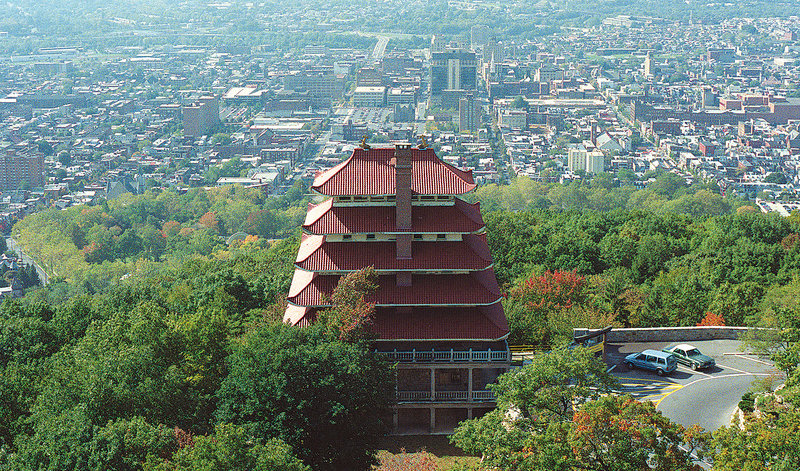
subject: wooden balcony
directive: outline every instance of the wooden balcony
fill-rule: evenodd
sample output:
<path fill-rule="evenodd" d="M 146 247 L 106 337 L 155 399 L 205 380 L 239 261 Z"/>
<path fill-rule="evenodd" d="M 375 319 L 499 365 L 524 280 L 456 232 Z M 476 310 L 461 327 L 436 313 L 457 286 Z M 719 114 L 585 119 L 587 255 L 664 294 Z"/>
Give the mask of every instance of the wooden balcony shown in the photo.
<path fill-rule="evenodd" d="M 472 391 L 470 396 L 470 392 L 466 391 L 436 391 L 432 393 L 431 391 L 397 391 L 396 396 L 398 402 L 492 402 L 495 400 L 493 392 L 485 389 L 481 391 Z"/>
<path fill-rule="evenodd" d="M 383 352 L 376 349 L 376 353 L 385 353 L 390 360 L 402 363 L 486 363 L 495 362 L 499 363 L 508 362 L 512 359 L 508 350 L 475 350 L 471 349 L 463 351 L 455 350 L 417 350 L 415 349 L 403 351 L 396 350 Z"/>

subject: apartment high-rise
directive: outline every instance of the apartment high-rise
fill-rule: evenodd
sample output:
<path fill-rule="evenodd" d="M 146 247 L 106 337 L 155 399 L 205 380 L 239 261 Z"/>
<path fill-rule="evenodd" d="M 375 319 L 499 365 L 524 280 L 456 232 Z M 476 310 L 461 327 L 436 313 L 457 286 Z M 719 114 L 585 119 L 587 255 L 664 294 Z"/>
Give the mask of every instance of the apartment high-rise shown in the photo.
<path fill-rule="evenodd" d="M 44 155 L 36 149 L 31 148 L 23 151 L 11 150 L 3 152 L 0 156 L 0 190 L 5 191 L 18 189 L 24 184 L 31 188 L 43 187 L 45 182 L 44 177 L 45 170 L 44 159 Z"/>
<path fill-rule="evenodd" d="M 188 137 L 198 137 L 209 133 L 219 122 L 219 104 L 216 96 L 203 96 L 193 103 L 182 107 L 183 123 L 184 135 Z"/>

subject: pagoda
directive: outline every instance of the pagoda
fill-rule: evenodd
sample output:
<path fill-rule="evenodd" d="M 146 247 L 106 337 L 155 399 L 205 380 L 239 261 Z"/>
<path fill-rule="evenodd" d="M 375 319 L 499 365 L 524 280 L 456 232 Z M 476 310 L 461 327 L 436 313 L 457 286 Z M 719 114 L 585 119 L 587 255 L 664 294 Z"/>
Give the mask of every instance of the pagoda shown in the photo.
<path fill-rule="evenodd" d="M 470 204 L 457 197 L 476 189 L 472 174 L 441 161 L 430 148 L 399 144 L 386 148 L 356 148 L 350 158 L 317 176 L 311 190 L 330 198 L 308 208 L 284 321 L 301 327 L 314 322 L 317 311 L 329 307 L 329 296 L 343 275 L 372 265 L 378 274 L 378 288 L 366 298 L 376 305 L 373 322 L 375 349 L 397 362 L 396 402 L 391 419 L 394 433 L 450 433 L 459 421 L 482 415 L 494 407 L 494 397 L 486 387 L 511 366 L 507 340 L 508 330 L 479 204 Z"/>

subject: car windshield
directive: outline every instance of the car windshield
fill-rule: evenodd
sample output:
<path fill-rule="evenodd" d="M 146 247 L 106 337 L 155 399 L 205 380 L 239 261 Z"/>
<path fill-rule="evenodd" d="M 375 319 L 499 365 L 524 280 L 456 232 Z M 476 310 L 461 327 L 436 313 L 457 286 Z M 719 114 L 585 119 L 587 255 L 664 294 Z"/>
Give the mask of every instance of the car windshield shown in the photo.
<path fill-rule="evenodd" d="M 687 356 L 699 356 L 703 354 L 696 348 L 693 349 L 689 350 L 685 353 L 687 353 Z"/>

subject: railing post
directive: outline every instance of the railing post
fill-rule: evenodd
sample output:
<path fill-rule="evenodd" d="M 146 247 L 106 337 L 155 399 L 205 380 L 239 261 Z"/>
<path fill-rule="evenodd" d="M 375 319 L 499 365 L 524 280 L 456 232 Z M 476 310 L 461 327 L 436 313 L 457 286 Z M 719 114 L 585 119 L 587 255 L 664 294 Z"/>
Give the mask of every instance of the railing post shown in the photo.
<path fill-rule="evenodd" d="M 467 399 L 469 403 L 473 401 L 473 368 L 469 366 L 468 371 L 468 395 Z"/>
<path fill-rule="evenodd" d="M 416 353 L 415 348 L 412 348 L 412 362 L 416 362 Z"/>
<path fill-rule="evenodd" d="M 436 393 L 436 389 L 435 387 L 436 383 L 435 368 L 431 367 L 430 372 L 430 382 L 431 380 L 430 388 L 430 395 L 431 395 L 430 399 L 431 401 L 435 401 Z"/>
<path fill-rule="evenodd" d="M 490 347 L 488 350 L 488 357 L 487 359 L 490 363 L 492 360 L 492 352 Z"/>
<path fill-rule="evenodd" d="M 454 361 L 454 357 L 453 350 L 451 347 L 450 352 L 450 362 L 452 363 Z"/>
<path fill-rule="evenodd" d="M 469 361 L 472 362 L 473 362 L 473 355 L 472 348 L 470 348 L 469 351 Z"/>

